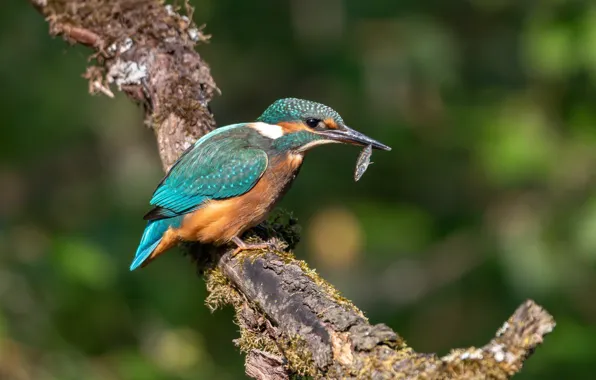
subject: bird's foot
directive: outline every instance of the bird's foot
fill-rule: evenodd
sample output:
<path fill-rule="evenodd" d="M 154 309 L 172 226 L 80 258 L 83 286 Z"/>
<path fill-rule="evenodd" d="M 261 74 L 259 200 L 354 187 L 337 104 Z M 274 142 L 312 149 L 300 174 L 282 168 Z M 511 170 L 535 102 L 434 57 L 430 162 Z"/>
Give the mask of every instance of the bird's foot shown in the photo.
<path fill-rule="evenodd" d="M 247 243 L 243 241 L 238 237 L 234 237 L 232 240 L 238 247 L 232 252 L 232 256 L 235 256 L 242 251 L 248 250 L 267 249 L 274 249 L 276 248 L 275 244 L 271 242 L 255 243 Z"/>

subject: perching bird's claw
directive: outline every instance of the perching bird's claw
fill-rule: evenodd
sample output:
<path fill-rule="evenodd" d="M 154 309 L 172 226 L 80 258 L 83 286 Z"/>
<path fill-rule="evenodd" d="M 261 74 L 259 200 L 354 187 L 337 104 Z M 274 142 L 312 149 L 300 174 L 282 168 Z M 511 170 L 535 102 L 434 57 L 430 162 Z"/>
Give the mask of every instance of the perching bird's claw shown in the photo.
<path fill-rule="evenodd" d="M 271 249 L 277 249 L 275 244 L 273 242 L 253 243 L 247 243 L 243 241 L 238 237 L 235 237 L 231 240 L 238 246 L 232 253 L 232 257 L 236 256 L 236 255 L 242 251 L 248 250 Z"/>

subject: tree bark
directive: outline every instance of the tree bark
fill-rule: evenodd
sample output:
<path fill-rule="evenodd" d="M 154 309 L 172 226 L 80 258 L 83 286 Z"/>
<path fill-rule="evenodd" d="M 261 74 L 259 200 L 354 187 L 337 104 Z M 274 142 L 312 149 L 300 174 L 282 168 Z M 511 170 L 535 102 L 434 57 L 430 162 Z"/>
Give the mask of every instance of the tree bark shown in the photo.
<path fill-rule="evenodd" d="M 205 303 L 212 309 L 228 304 L 234 307 L 241 335 L 235 342 L 246 355 L 246 375 L 256 379 L 287 379 L 296 374 L 325 378 L 479 379 L 484 378 L 506 379 L 519 371 L 525 361 L 555 325 L 553 317 L 532 301 L 523 303 L 500 329 L 493 340 L 481 348 L 454 349 L 446 356 L 418 353 L 408 346 L 398 334 L 384 324 L 371 325 L 361 311 L 301 261 L 296 260 L 288 251 L 300 239 L 295 222 L 291 219 L 271 222 L 252 239 L 270 239 L 277 243 L 277 249 L 241 254 L 233 257 L 223 248 L 190 246 L 189 251 L 205 275 L 209 295 Z M 50 35 L 61 35 L 68 42 L 86 45 L 92 49 L 92 63 L 85 75 L 89 82 L 90 92 L 113 96 L 112 87 L 117 88 L 145 107 L 147 125 L 154 129 L 164 170 L 168 170 L 182 152 L 201 136 L 216 127 L 208 105 L 217 90 L 208 66 L 195 50 L 195 45 L 209 39 L 192 21 L 192 9 L 187 3 L 180 7 L 168 6 L 157 0 L 29 0 L 48 20 Z"/>

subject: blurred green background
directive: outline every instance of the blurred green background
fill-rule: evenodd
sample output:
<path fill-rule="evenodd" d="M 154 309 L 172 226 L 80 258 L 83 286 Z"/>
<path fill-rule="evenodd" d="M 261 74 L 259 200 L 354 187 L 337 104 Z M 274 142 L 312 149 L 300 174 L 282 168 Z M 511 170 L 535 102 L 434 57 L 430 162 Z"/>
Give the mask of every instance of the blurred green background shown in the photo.
<path fill-rule="evenodd" d="M 596 107 L 596 5 L 593 1 L 446 0 L 305 0 L 279 1 L 195 0 L 195 21 L 213 35 L 211 43 L 198 47 L 223 94 L 211 103 L 219 125 L 255 119 L 275 98 L 294 96 L 320 101 L 337 109 L 351 126 L 393 147 L 393 151 L 374 153 L 372 166 L 357 184 L 352 179 L 358 149 L 342 146 L 320 147 L 310 154 L 300 176 L 280 206 L 295 213 L 305 230 L 297 252 L 366 312 L 372 323 L 386 322 L 419 351 L 446 354 L 451 347 L 485 344 L 520 303 L 532 297 L 555 316 L 559 325 L 516 378 L 523 379 L 589 378 L 596 358 Z M 84 73 L 88 51 L 49 37 L 46 22 L 24 1 L 11 1 L 0 11 L 0 379 L 140 379 L 243 379 L 243 357 L 231 342 L 238 334 L 229 309 L 211 314 L 204 305 L 205 285 L 184 256 L 174 251 L 140 272 L 127 270 L 143 229 L 149 198 L 162 174 L 152 133 L 142 125 L 142 110 L 120 94 L 116 99 L 88 96 Z"/>

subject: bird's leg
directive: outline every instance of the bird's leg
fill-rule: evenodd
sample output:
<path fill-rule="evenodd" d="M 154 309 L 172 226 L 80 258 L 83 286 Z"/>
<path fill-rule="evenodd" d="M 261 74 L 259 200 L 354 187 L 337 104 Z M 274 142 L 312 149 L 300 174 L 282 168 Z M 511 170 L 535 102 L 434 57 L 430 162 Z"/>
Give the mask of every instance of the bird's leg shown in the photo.
<path fill-rule="evenodd" d="M 232 239 L 232 240 L 237 246 L 237 248 L 232 252 L 232 256 L 236 255 L 240 252 L 246 250 L 267 249 L 272 247 L 272 244 L 267 242 L 261 243 L 246 243 L 237 236 Z"/>

